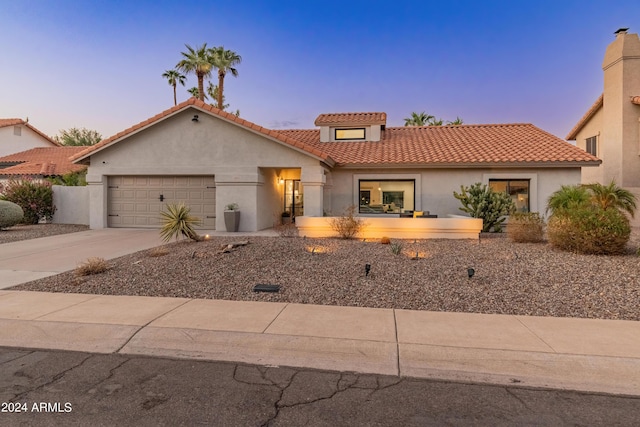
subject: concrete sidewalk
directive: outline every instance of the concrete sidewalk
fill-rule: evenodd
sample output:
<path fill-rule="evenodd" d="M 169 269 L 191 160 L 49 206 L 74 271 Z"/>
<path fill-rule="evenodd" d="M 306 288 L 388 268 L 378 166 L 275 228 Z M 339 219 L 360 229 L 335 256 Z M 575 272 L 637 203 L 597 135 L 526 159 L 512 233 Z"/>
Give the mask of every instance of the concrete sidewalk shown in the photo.
<path fill-rule="evenodd" d="M 137 354 L 348 371 L 461 381 L 568 389 L 640 396 L 640 322 L 521 316 L 471 314 L 257 302 L 45 293 L 2 290 L 0 294 L 0 346 L 110 353 Z"/>

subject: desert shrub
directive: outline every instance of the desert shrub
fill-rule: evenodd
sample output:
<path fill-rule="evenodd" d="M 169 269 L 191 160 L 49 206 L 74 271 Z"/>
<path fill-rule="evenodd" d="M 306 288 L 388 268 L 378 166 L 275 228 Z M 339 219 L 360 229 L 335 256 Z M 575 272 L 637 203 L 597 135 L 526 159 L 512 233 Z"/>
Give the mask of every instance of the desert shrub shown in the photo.
<path fill-rule="evenodd" d="M 384 236 L 380 239 L 380 243 L 383 244 L 390 244 L 391 242 L 390 238 L 385 236 Z"/>
<path fill-rule="evenodd" d="M 401 243 L 392 243 L 390 247 L 391 252 L 395 255 L 399 255 L 402 251 L 402 247 L 403 247 Z"/>
<path fill-rule="evenodd" d="M 547 236 L 550 243 L 557 248 L 578 253 L 602 255 L 613 255 L 625 253 L 627 244 L 630 237 L 631 229 L 628 218 L 621 212 L 615 209 L 605 209 L 595 206 L 590 206 L 586 208 L 563 211 L 552 216 L 549 220 L 547 228 Z"/>
<path fill-rule="evenodd" d="M 507 230 L 507 235 L 512 241 L 521 243 L 532 242 L 532 243 L 544 241 L 544 233 L 545 223 L 543 218 L 536 212 L 521 213 L 517 212 L 510 215 Z"/>
<path fill-rule="evenodd" d="M 501 232 L 503 224 L 509 214 L 514 211 L 515 205 L 512 199 L 507 193 L 494 191 L 491 187 L 480 183 L 476 183 L 468 187 L 461 186 L 461 193 L 454 192 L 454 197 L 459 200 L 463 206 L 459 208 L 462 211 L 468 213 L 471 217 L 483 219 L 483 232 Z"/>
<path fill-rule="evenodd" d="M 590 205 L 589 201 L 590 197 L 586 188 L 582 186 L 576 185 L 569 186 L 563 185 L 560 189 L 551 194 L 547 202 L 547 212 L 551 211 L 552 215 L 561 213 L 565 211 L 584 208 Z"/>
<path fill-rule="evenodd" d="M 20 223 L 23 219 L 24 215 L 22 208 L 18 205 L 12 202 L 4 200 L 0 200 L 0 230 L 10 227 Z"/>
<path fill-rule="evenodd" d="M 75 272 L 76 276 L 85 276 L 102 273 L 108 270 L 109 266 L 107 262 L 104 258 L 96 257 L 91 257 L 84 262 L 80 264 L 76 267 Z"/>
<path fill-rule="evenodd" d="M 170 241 L 174 236 L 177 240 L 180 235 L 196 241 L 200 241 L 204 239 L 196 233 L 194 227 L 199 224 L 199 219 L 190 215 L 191 208 L 182 203 L 167 205 L 167 210 L 160 213 L 161 215 L 162 226 L 160 232 L 161 238 L 166 242 Z"/>
<path fill-rule="evenodd" d="M 24 215 L 23 222 L 29 224 L 37 224 L 42 218 L 50 222 L 56 209 L 53 203 L 53 193 L 51 183 L 47 181 L 42 182 L 34 180 L 30 178 L 23 178 L 19 179 L 11 179 L 3 188 L 3 194 L 2 199 L 15 203 L 22 208 Z"/>
<path fill-rule="evenodd" d="M 356 236 L 360 232 L 361 232 L 364 226 L 364 222 L 355 216 L 356 208 L 353 204 L 345 210 L 341 216 L 330 218 L 329 222 L 332 229 L 343 239 L 350 239 Z"/>

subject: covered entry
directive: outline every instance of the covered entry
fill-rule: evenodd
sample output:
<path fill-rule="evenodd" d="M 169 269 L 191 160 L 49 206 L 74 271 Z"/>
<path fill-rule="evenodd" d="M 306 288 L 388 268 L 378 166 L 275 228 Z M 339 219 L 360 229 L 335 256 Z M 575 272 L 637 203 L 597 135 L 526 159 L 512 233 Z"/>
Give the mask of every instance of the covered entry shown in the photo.
<path fill-rule="evenodd" d="M 183 202 L 191 208 L 191 214 L 200 219 L 200 228 L 209 229 L 215 229 L 216 214 L 215 210 L 216 202 L 215 181 L 213 176 L 109 176 L 108 181 L 108 214 L 107 223 L 109 227 L 132 227 L 157 228 L 161 226 L 160 212 L 165 209 L 167 203 L 178 203 Z"/>

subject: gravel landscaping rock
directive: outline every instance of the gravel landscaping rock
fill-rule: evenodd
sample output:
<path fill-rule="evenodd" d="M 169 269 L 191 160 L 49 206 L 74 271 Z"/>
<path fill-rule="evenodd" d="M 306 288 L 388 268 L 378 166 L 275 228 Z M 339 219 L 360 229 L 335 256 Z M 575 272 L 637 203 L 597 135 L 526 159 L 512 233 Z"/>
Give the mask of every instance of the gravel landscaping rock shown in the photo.
<path fill-rule="evenodd" d="M 111 268 L 105 273 L 77 278 L 72 271 L 19 286 L 13 289 L 119 295 L 132 295 L 282 302 L 441 311 L 613 319 L 640 320 L 640 259 L 636 254 L 639 234 L 635 233 L 627 255 L 613 257 L 581 255 L 558 251 L 545 244 L 516 244 L 503 237 L 477 240 L 391 240 L 402 245 L 401 255 L 393 255 L 391 247 L 375 241 L 270 237 L 248 237 L 248 244 L 222 254 L 222 247 L 240 240 L 222 236 L 198 243 L 184 241 L 166 245 L 167 251 L 148 250 L 110 261 Z M 281 287 L 279 293 L 256 293 L 251 290 L 257 284 L 275 284 Z M 467 268 L 475 269 L 475 275 L 469 279 Z M 370 275 L 365 275 L 365 264 L 370 264 Z"/>
<path fill-rule="evenodd" d="M 34 225 L 17 225 L 0 231 L 0 244 L 43 237 L 88 230 L 90 228 L 86 225 L 64 224 L 36 224 Z"/>

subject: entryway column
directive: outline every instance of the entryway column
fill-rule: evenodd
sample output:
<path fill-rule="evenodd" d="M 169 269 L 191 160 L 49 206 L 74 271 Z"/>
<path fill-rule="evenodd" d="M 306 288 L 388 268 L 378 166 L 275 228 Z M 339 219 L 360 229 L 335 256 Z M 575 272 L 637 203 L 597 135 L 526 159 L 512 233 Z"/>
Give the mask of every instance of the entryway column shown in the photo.
<path fill-rule="evenodd" d="M 323 200 L 324 193 L 323 188 L 326 182 L 325 171 L 322 166 L 303 166 L 301 172 L 301 181 L 304 191 L 304 216 L 315 217 L 323 217 L 324 199 Z"/>
<path fill-rule="evenodd" d="M 224 217 L 225 207 L 230 204 L 235 203 L 239 206 L 240 214 L 240 226 L 239 231 L 258 231 L 257 216 L 259 211 L 257 191 L 259 187 L 263 185 L 263 178 L 257 167 L 216 167 L 214 171 L 215 173 L 216 191 L 216 231 L 227 231 L 225 226 Z"/>

